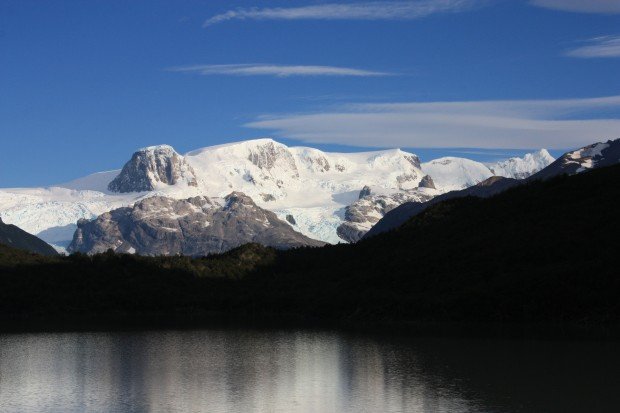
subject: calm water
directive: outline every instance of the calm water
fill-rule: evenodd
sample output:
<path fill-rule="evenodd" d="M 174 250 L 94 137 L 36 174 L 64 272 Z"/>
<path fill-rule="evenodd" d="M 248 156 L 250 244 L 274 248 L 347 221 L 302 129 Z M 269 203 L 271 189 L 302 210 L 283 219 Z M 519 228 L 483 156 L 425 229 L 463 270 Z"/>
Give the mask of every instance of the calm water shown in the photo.
<path fill-rule="evenodd" d="M 577 342 L 491 339 L 372 338 L 346 334 L 307 332 L 263 332 L 226 330 L 123 333 L 69 333 L 0 335 L 0 412 L 395 412 L 620 412 L 620 344 L 615 342 Z"/>

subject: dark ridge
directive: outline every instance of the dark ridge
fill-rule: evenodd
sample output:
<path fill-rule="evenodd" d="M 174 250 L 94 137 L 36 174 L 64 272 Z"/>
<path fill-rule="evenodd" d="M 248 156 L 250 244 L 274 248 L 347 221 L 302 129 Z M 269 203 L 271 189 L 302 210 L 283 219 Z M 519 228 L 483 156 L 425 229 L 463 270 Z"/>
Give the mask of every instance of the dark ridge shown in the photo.
<path fill-rule="evenodd" d="M 59 255 L 54 248 L 39 238 L 24 231 L 15 225 L 5 224 L 0 217 L 0 244 L 7 245 L 19 249 L 47 256 Z"/>

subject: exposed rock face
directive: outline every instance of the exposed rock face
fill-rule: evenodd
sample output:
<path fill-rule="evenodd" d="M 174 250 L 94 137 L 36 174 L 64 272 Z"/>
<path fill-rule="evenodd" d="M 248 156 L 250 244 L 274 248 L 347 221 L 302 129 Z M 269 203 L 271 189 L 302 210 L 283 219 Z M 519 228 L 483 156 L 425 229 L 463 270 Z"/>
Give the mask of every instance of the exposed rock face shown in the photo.
<path fill-rule="evenodd" d="M 292 177 L 297 177 L 299 176 L 294 158 L 287 149 L 287 148 L 272 141 L 270 141 L 261 145 L 257 145 L 249 150 L 248 159 L 252 163 L 259 168 L 264 170 L 269 171 L 281 163 L 286 165 L 286 169 L 292 171 Z"/>
<path fill-rule="evenodd" d="M 180 183 L 184 183 L 189 186 L 197 186 L 196 176 L 193 169 L 187 163 L 184 158 L 180 155 L 171 147 L 167 145 L 161 145 L 152 147 L 144 148 L 134 153 L 130 161 L 126 163 L 120 173 L 108 186 L 109 191 L 123 193 L 149 191 L 156 189 L 158 184 L 173 185 Z"/>
<path fill-rule="evenodd" d="M 387 213 L 393 209 L 406 202 L 425 202 L 433 198 L 435 194 L 431 191 L 427 191 L 418 189 L 386 195 L 367 195 L 345 208 L 345 222 L 337 228 L 338 237 L 348 242 L 357 242 Z"/>
<path fill-rule="evenodd" d="M 436 189 L 434 182 L 430 175 L 425 175 L 422 179 L 419 184 L 419 187 L 425 188 L 429 188 Z"/>
<path fill-rule="evenodd" d="M 297 224 L 295 219 L 294 219 L 293 215 L 289 214 L 287 214 L 286 217 L 286 221 L 290 223 L 291 225 L 295 225 Z"/>
<path fill-rule="evenodd" d="M 365 233 L 364 237 L 367 238 L 396 228 L 403 224 L 412 217 L 420 213 L 430 206 L 449 199 L 470 196 L 474 196 L 483 198 L 492 196 L 525 181 L 502 177 L 492 176 L 471 187 L 458 191 L 452 191 L 435 197 L 426 201 L 418 201 L 414 200 L 405 202 L 389 211 L 371 228 Z"/>
<path fill-rule="evenodd" d="M 362 189 L 359 194 L 358 199 L 361 199 L 367 196 L 371 195 L 371 190 L 369 186 L 365 185 Z"/>
<path fill-rule="evenodd" d="M 14 225 L 5 224 L 0 217 L 0 243 L 11 246 L 11 247 L 49 256 L 58 255 L 55 249 L 37 237 L 26 232 Z"/>
<path fill-rule="evenodd" d="M 133 207 L 121 208 L 103 214 L 93 221 L 80 221 L 72 243 L 69 247 L 70 252 L 98 253 L 111 249 L 118 252 L 135 253 L 143 255 L 174 255 L 179 254 L 197 256 L 223 252 L 246 243 L 252 242 L 283 249 L 304 246 L 322 246 L 323 242 L 313 240 L 293 230 L 290 225 L 278 219 L 275 214 L 259 207 L 247 196 L 239 192 L 234 192 L 223 199 L 212 199 L 203 196 L 180 200 L 164 197 L 152 197 L 137 202 Z"/>

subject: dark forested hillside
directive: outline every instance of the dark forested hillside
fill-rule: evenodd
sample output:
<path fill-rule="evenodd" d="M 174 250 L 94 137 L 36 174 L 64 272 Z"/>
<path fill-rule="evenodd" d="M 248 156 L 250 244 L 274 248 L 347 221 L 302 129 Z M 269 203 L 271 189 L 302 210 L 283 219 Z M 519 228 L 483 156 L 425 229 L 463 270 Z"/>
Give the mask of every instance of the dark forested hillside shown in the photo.
<path fill-rule="evenodd" d="M 102 254 L 94 256 L 76 255 L 64 258 L 47 258 L 17 253 L 7 248 L 0 250 L 0 310 L 5 317 L 87 315 L 95 317 L 111 314 L 211 314 L 243 316 L 283 316 L 317 320 L 406 321 L 616 322 L 620 315 L 620 276 L 617 258 L 620 223 L 617 206 L 620 199 L 620 165 L 569 177 L 563 176 L 543 182 L 531 182 L 486 199 L 469 197 L 449 200 L 432 206 L 397 229 L 354 244 L 280 251 L 250 244 L 224 254 L 200 259 L 181 257 L 148 258 L 128 255 Z"/>
<path fill-rule="evenodd" d="M 11 246 L 15 248 L 50 256 L 57 255 L 57 252 L 47 243 L 37 237 L 26 232 L 14 225 L 6 224 L 0 218 L 0 244 Z"/>

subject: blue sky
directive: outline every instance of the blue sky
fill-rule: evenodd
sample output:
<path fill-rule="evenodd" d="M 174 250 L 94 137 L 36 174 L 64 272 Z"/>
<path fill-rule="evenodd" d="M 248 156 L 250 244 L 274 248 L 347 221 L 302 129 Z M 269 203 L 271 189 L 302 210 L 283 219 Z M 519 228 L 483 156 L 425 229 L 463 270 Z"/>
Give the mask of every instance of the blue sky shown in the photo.
<path fill-rule="evenodd" d="M 554 153 L 595 141 L 620 137 L 620 3 L 616 0 L 537 0 L 533 1 L 437 0 L 364 2 L 354 1 L 123 1 L 117 0 L 59 1 L 1 0 L 0 9 L 0 187 L 45 185 L 62 182 L 96 171 L 120 168 L 136 148 L 168 142 L 181 152 L 221 143 L 270 135 L 287 144 L 307 145 L 329 150 L 399 147 L 412 150 L 424 159 L 446 155 L 464 156 L 485 161 L 523 153 L 530 148 L 551 147 Z"/>

